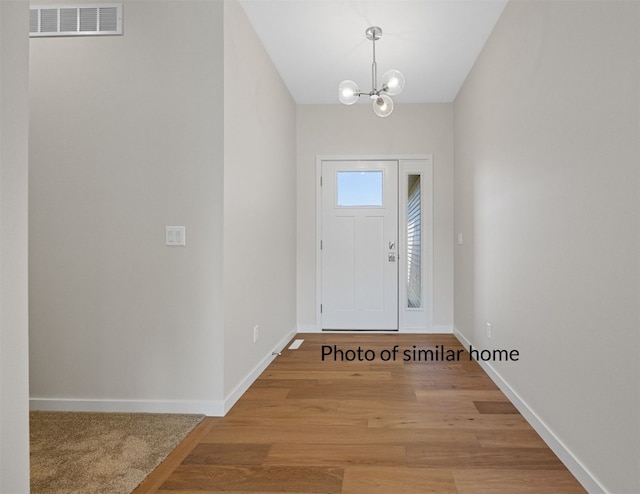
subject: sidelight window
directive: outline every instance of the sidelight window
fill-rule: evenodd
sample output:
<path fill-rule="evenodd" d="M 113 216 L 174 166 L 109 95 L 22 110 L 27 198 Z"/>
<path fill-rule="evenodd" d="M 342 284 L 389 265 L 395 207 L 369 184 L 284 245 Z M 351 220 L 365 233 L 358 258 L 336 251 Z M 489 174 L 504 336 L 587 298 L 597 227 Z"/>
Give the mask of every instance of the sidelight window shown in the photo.
<path fill-rule="evenodd" d="M 407 257 L 406 261 L 407 303 L 407 308 L 422 308 L 422 218 L 421 175 L 408 175 L 407 214 L 407 224 L 406 233 Z"/>

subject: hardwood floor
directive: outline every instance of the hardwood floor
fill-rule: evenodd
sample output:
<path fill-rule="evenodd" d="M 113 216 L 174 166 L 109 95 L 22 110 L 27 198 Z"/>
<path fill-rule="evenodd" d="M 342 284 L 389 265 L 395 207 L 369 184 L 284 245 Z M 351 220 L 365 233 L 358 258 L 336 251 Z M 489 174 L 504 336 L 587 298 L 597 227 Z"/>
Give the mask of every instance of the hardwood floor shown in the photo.
<path fill-rule="evenodd" d="M 484 372 L 464 351 L 459 361 L 403 361 L 403 350 L 412 358 L 414 348 L 435 350 L 463 348 L 452 335 L 344 334 L 300 334 L 304 341 L 299 350 L 284 350 L 224 418 L 207 417 L 133 493 L 183 494 L 208 492 L 265 493 L 443 493 L 573 493 L 586 492 Z M 361 349 L 361 358 L 369 357 L 369 361 L 334 362 L 333 344 L 344 352 Z M 322 360 L 323 345 L 328 345 L 333 352 Z M 391 350 L 398 345 L 395 362 Z M 368 348 L 375 353 L 363 354 Z"/>

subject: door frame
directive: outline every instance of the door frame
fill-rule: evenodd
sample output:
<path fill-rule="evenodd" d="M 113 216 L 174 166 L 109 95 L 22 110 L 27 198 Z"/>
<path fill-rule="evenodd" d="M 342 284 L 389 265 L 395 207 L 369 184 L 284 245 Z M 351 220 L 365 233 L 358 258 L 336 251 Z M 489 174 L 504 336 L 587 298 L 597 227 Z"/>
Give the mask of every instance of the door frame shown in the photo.
<path fill-rule="evenodd" d="M 433 155 L 316 155 L 316 328 L 318 332 L 322 332 L 322 316 L 321 312 L 322 294 L 322 255 L 320 244 L 322 237 L 322 191 L 321 187 L 322 161 L 398 161 L 399 207 L 399 239 L 398 246 L 399 262 L 405 262 L 406 244 L 404 232 L 405 224 L 401 223 L 403 219 L 402 207 L 407 197 L 407 191 L 401 189 L 401 184 L 406 184 L 406 175 L 420 173 L 424 200 L 422 202 L 422 213 L 424 220 L 422 250 L 423 261 L 422 268 L 422 278 L 425 282 L 423 286 L 425 292 L 423 296 L 424 314 L 424 323 L 417 326 L 415 317 L 407 316 L 405 306 L 398 301 L 398 330 L 392 333 L 431 333 L 433 326 Z M 398 290 L 398 296 L 402 298 L 403 290 L 399 285 Z"/>

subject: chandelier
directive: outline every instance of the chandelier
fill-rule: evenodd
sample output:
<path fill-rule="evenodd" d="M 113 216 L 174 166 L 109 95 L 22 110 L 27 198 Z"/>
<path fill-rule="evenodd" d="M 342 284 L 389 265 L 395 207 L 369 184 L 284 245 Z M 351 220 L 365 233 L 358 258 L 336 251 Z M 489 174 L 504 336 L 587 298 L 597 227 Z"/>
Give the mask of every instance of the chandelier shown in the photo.
<path fill-rule="evenodd" d="M 382 28 L 375 26 L 371 26 L 365 32 L 366 38 L 372 41 L 373 45 L 372 80 L 372 89 L 368 92 L 361 92 L 357 84 L 351 80 L 344 80 L 339 85 L 339 101 L 344 104 L 351 105 L 358 101 L 360 96 L 367 95 L 372 100 L 374 113 L 380 117 L 386 117 L 392 113 L 394 106 L 391 96 L 399 94 L 403 91 L 405 82 L 404 76 L 400 71 L 393 69 L 389 70 L 382 75 L 382 85 L 378 90 L 377 85 L 377 67 L 375 55 L 375 42 L 382 37 Z"/>

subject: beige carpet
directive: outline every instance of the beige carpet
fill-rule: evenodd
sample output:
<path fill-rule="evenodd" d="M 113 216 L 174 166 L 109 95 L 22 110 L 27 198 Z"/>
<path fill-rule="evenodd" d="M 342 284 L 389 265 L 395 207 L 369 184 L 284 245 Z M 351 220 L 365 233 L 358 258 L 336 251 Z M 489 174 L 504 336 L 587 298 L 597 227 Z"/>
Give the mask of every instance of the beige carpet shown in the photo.
<path fill-rule="evenodd" d="M 61 494 L 82 493 L 129 494 L 175 447 L 204 417 L 199 415 L 94 413 L 58 412 L 30 412 L 31 459 L 31 493 Z"/>

